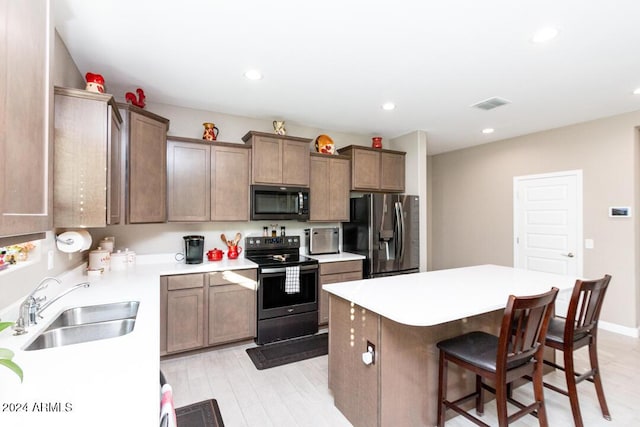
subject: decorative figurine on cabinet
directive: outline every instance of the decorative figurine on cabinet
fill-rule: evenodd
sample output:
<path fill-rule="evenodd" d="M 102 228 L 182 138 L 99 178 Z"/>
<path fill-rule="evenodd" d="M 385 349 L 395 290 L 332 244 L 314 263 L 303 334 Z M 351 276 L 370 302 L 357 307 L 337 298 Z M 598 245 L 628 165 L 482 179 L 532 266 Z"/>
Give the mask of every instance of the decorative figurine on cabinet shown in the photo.
<path fill-rule="evenodd" d="M 286 135 L 285 122 L 286 121 L 277 121 L 273 120 L 273 126 L 275 134 L 283 136 Z"/>
<path fill-rule="evenodd" d="M 328 135 L 320 135 L 316 138 L 315 145 L 316 150 L 318 153 L 329 154 L 335 154 L 335 146 L 333 141 Z"/>
<path fill-rule="evenodd" d="M 103 76 L 99 74 L 95 74 L 90 72 L 87 72 L 85 78 L 86 76 L 86 90 L 99 93 L 105 93 L 104 83 L 105 83 Z"/>
<path fill-rule="evenodd" d="M 140 108 L 144 108 L 145 106 L 145 97 L 146 99 L 144 92 L 141 88 L 137 88 L 135 92 L 139 95 L 137 96 L 131 92 L 127 92 L 125 95 L 126 101 Z"/>

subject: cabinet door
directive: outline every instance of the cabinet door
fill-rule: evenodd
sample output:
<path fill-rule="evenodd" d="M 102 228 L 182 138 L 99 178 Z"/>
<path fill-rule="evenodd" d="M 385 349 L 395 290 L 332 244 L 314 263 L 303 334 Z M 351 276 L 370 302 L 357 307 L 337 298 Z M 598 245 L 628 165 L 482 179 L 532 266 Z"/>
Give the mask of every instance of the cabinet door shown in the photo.
<path fill-rule="evenodd" d="M 209 273 L 209 303 L 208 344 L 210 345 L 256 337 L 256 318 L 257 310 L 256 306 L 257 272 L 254 268 L 249 270 L 238 270 Z"/>
<path fill-rule="evenodd" d="M 319 282 L 320 288 L 319 311 L 319 324 L 327 324 L 329 320 L 329 293 L 321 289 L 322 285 L 326 284 L 360 280 L 363 278 L 362 269 L 362 261 L 343 261 L 341 262 L 324 263 L 320 265 L 320 271 Z"/>
<path fill-rule="evenodd" d="M 305 187 L 309 187 L 309 163 L 310 155 L 309 144 L 305 142 L 284 140 L 282 146 L 282 184 L 287 185 L 291 185 Z"/>
<path fill-rule="evenodd" d="M 129 172 L 128 223 L 152 223 L 165 222 L 167 217 L 166 210 L 166 141 L 167 125 L 132 111 L 130 115 L 129 133 Z"/>
<path fill-rule="evenodd" d="M 49 61 L 51 48 L 48 40 L 53 40 L 53 32 L 47 12 L 47 2 L 42 0 L 28 1 L 0 1 L 0 56 L 2 63 L 0 69 L 0 236 L 17 235 L 41 232 L 51 229 L 53 152 L 50 120 L 52 111 L 51 104 L 53 98 L 49 84 L 50 65 Z"/>
<path fill-rule="evenodd" d="M 253 170 L 252 177 L 253 183 L 270 184 L 278 184 L 282 183 L 282 170 L 283 166 L 282 149 L 282 140 L 274 138 L 259 136 L 254 136 L 252 141 L 253 157 Z"/>
<path fill-rule="evenodd" d="M 54 217 L 54 226 L 59 227 L 104 227 L 107 222 L 107 190 L 110 181 L 108 177 L 108 129 L 112 112 L 110 105 L 99 98 L 110 98 L 103 95 L 93 95 L 74 90 L 56 89 L 55 110 Z"/>
<path fill-rule="evenodd" d="M 109 177 L 107 193 L 107 222 L 109 225 L 120 224 L 121 202 L 122 199 L 121 194 L 121 170 L 123 166 L 121 156 L 121 125 L 116 115 L 112 113 L 112 107 L 109 106 L 110 112 L 109 114 L 110 118 L 108 130 L 108 139 L 109 137 L 107 160 L 108 158 L 108 169 L 107 176 Z"/>
<path fill-rule="evenodd" d="M 310 221 L 330 221 L 330 204 L 331 192 L 329 159 L 313 156 L 310 160 L 310 199 L 309 203 L 310 211 Z M 347 193 L 347 202 L 349 197 Z"/>
<path fill-rule="evenodd" d="M 210 194 L 209 190 L 210 180 L 210 155 L 211 147 L 203 144 L 169 141 L 167 147 L 167 189 L 168 221 L 208 221 L 210 216 Z"/>
<path fill-rule="evenodd" d="M 380 190 L 399 191 L 404 191 L 405 185 L 405 155 L 403 154 L 383 152 L 381 154 L 381 171 Z"/>
<path fill-rule="evenodd" d="M 357 190 L 378 190 L 380 187 L 380 153 L 374 151 L 353 149 L 352 166 L 352 189 Z"/>
<path fill-rule="evenodd" d="M 249 221 L 249 203 L 251 151 L 245 147 L 213 146 L 211 152 L 211 221 Z"/>
<path fill-rule="evenodd" d="M 200 274 L 191 274 L 193 275 L 173 276 L 168 277 L 166 309 L 166 347 L 168 353 L 183 351 L 198 348 L 204 346 L 204 311 L 205 307 L 204 296 L 204 276 Z"/>
<path fill-rule="evenodd" d="M 331 221 L 349 221 L 350 215 L 350 190 L 351 170 L 350 161 L 346 159 L 330 159 L 330 178 L 328 183 L 329 191 L 329 217 Z"/>

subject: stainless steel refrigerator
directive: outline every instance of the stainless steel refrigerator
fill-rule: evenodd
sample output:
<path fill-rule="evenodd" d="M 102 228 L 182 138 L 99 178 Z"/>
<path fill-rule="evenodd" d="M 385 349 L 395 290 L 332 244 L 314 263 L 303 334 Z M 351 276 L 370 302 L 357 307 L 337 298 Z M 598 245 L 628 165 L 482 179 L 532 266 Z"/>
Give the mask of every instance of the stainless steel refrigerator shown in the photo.
<path fill-rule="evenodd" d="M 388 193 L 367 193 L 365 194 L 352 194 L 350 201 L 350 221 L 343 223 L 343 251 L 360 254 L 366 257 L 363 268 L 364 277 L 368 278 L 418 272 L 419 268 L 419 196 Z"/>

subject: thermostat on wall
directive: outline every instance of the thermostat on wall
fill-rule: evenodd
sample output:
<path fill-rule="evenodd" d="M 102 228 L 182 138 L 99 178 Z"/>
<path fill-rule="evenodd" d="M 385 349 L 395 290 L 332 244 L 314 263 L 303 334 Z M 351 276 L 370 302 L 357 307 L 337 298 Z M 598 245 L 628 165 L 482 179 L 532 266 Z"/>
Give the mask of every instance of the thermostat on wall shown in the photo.
<path fill-rule="evenodd" d="M 631 208 L 629 207 L 609 207 L 609 217 L 631 217 Z"/>

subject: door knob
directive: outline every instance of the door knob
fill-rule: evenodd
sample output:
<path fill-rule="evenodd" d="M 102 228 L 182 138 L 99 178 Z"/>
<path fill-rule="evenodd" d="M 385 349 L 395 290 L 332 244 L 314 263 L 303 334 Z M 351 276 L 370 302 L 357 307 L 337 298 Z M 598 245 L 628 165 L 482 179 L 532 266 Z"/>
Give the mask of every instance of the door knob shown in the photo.
<path fill-rule="evenodd" d="M 570 258 L 573 258 L 574 256 L 575 255 L 571 252 L 569 252 L 569 253 L 564 256 L 566 256 Z"/>

